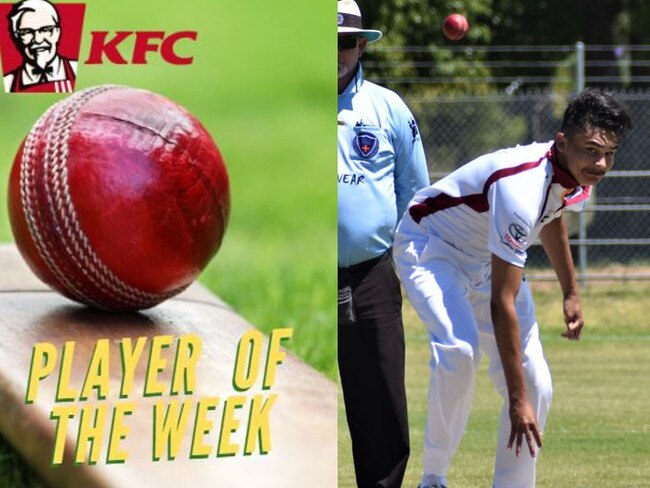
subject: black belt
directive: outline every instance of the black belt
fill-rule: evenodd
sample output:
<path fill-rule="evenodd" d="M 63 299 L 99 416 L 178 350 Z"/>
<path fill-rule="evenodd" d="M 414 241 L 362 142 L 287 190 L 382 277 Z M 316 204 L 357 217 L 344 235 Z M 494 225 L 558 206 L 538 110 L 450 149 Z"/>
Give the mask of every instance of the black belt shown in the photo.
<path fill-rule="evenodd" d="M 385 259 L 389 259 L 392 253 L 390 249 L 377 257 L 352 265 L 348 267 L 338 267 L 339 272 L 344 271 L 353 271 L 351 272 L 367 269 L 373 267 Z"/>

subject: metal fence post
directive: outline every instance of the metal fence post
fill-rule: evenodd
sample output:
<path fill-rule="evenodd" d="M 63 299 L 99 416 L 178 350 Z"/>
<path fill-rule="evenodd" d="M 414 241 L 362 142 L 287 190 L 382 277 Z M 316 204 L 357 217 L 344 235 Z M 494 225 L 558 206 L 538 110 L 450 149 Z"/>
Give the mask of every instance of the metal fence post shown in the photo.
<path fill-rule="evenodd" d="M 579 242 L 578 253 L 579 261 L 578 265 L 579 267 L 578 276 L 579 284 L 583 289 L 586 285 L 587 263 L 586 228 L 586 218 L 584 212 L 578 212 Z M 585 46 L 583 42 L 579 41 L 575 43 L 576 65 L 576 92 L 579 93 L 585 88 Z"/>

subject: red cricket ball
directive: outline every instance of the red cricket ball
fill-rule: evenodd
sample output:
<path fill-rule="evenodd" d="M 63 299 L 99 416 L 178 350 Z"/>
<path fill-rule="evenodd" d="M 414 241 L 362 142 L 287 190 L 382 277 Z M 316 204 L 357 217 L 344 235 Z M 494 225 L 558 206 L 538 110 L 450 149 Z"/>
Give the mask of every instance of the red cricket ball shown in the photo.
<path fill-rule="evenodd" d="M 469 24 L 466 18 L 460 14 L 454 13 L 446 17 L 443 23 L 443 34 L 449 39 L 453 41 L 457 41 L 463 38 L 469 30 Z"/>
<path fill-rule="evenodd" d="M 40 279 L 73 300 L 104 309 L 123 311 L 149 308 L 182 291 L 194 281 L 219 248 L 227 225 L 230 204 L 228 175 L 223 160 L 210 135 L 196 118 L 173 101 L 152 92 L 120 86 L 104 85 L 83 90 L 53 105 L 35 124 L 21 145 L 15 158 L 9 181 L 9 208 L 11 224 L 17 246 L 29 266 Z"/>

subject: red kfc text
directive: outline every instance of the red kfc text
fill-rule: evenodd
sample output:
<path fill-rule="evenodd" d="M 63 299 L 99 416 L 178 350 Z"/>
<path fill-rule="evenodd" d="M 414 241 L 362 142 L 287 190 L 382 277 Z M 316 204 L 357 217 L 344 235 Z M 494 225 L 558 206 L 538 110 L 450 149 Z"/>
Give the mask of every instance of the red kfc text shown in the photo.
<path fill-rule="evenodd" d="M 161 57 L 168 63 L 175 65 L 187 65 L 193 62 L 193 56 L 182 56 L 178 54 L 176 46 L 180 40 L 197 41 L 197 31 L 180 31 L 168 35 L 161 31 L 118 31 L 112 34 L 107 31 L 96 31 L 91 33 L 92 37 L 90 51 L 86 64 L 103 64 L 105 60 L 114 64 L 147 64 L 148 54 L 159 52 Z M 125 57 L 121 49 L 125 40 L 129 39 L 133 34 L 135 38 L 133 51 L 130 55 L 130 60 Z"/>

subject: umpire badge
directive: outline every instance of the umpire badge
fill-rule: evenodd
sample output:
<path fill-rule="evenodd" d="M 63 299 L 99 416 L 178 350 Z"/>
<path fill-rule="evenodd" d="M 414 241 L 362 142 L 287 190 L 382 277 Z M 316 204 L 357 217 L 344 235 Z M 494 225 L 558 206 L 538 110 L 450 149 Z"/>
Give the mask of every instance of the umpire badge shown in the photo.
<path fill-rule="evenodd" d="M 370 133 L 366 132 L 359 132 L 354 139 L 352 145 L 355 151 L 360 157 L 367 158 L 371 158 L 377 154 L 379 147 L 379 142 L 376 136 Z"/>

